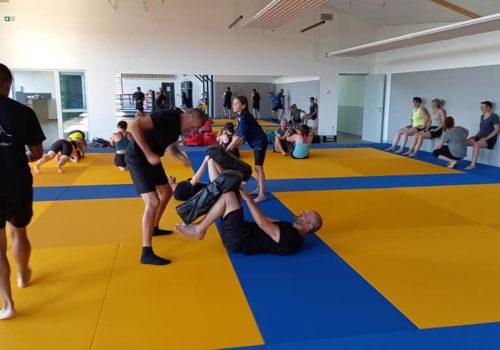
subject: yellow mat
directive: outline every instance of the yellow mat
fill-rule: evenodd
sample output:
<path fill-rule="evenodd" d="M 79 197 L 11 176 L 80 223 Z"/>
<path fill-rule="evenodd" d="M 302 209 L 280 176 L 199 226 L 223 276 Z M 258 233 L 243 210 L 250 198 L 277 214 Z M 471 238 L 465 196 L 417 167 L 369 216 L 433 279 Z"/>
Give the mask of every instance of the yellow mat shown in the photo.
<path fill-rule="evenodd" d="M 456 186 L 433 188 L 329 191 L 300 193 L 279 193 L 275 195 L 290 209 L 296 212 L 309 208 L 317 208 L 327 219 L 319 236 L 349 264 L 420 328 L 441 327 L 458 325 L 500 321 L 500 256 L 497 251 L 500 244 L 500 230 L 486 224 L 499 219 L 488 219 L 488 214 L 492 215 L 493 205 L 483 215 L 480 208 L 474 209 L 462 203 L 478 194 L 490 192 L 498 197 L 500 191 L 499 186 Z M 463 201 L 453 201 L 461 196 Z"/>
<path fill-rule="evenodd" d="M 18 313 L 15 318 L 0 322 L 0 349 L 28 350 L 37 349 L 78 349 L 87 350 L 91 348 L 97 323 L 118 247 L 114 245 L 110 246 L 49 249 L 35 249 L 32 254 L 31 265 L 33 269 L 33 276 L 32 283 L 28 288 L 22 289 L 15 287 L 15 273 L 12 274 L 13 295 Z"/>
<path fill-rule="evenodd" d="M 173 259 L 172 265 L 164 267 L 138 265 L 138 246 L 121 245 L 96 334 L 93 350 L 122 349 L 212 349 L 255 345 L 263 342 L 244 295 L 227 256 L 213 226 L 204 241 L 195 241 L 182 237 L 180 241 L 173 241 L 171 237 L 165 237 L 154 246 L 157 254 Z"/>
<path fill-rule="evenodd" d="M 305 160 L 295 160 L 287 156 L 283 156 L 279 153 L 267 152 L 264 166 L 266 178 L 271 179 L 315 178 L 336 177 L 366 176 L 389 175 L 432 174 L 460 173 L 454 170 L 409 158 L 370 148 L 358 148 L 354 149 L 311 149 L 310 158 Z M 252 151 L 242 151 L 242 159 L 253 164 L 253 156 Z"/>

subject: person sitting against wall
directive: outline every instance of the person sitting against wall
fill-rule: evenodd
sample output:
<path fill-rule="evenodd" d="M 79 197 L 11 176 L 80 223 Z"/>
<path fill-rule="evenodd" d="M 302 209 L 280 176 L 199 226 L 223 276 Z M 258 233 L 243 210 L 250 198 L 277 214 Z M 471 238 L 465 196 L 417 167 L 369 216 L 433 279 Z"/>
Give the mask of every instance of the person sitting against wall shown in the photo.
<path fill-rule="evenodd" d="M 40 159 L 38 161 L 34 166 L 34 171 L 37 175 L 41 172 L 40 167 L 45 163 L 55 158 L 57 163 L 56 167 L 59 174 L 64 173 L 62 168 L 68 160 L 78 164 L 79 159 L 78 144 L 74 141 L 70 141 L 62 139 L 59 139 L 51 145 L 49 152 Z"/>
<path fill-rule="evenodd" d="M 227 148 L 227 147 L 232 141 L 234 136 L 235 130 L 234 125 L 231 121 L 225 124 L 225 126 L 219 132 L 217 137 L 217 141 L 222 147 Z M 236 147 L 230 151 L 228 151 L 237 157 L 240 158 L 239 148 L 237 147 Z"/>
<path fill-rule="evenodd" d="M 288 129 L 290 130 L 287 134 L 286 141 L 293 143 L 293 149 L 290 156 L 294 159 L 307 159 L 309 156 L 309 151 L 311 143 L 313 138 L 313 134 L 310 129 L 307 125 L 303 125 L 300 129 Z"/>
<path fill-rule="evenodd" d="M 296 104 L 292 104 L 292 106 L 290 108 L 290 122 L 293 124 L 293 128 L 299 128 L 302 124 L 302 120 L 301 113 L 304 114 L 306 114 L 307 113 L 303 110 L 298 108 Z"/>
<path fill-rule="evenodd" d="M 425 129 L 429 122 L 430 117 L 426 109 L 422 105 L 422 99 L 419 97 L 413 97 L 413 111 L 410 120 L 411 124 L 405 127 L 398 129 L 396 134 L 390 147 L 385 150 L 390 151 L 394 151 L 394 153 L 402 153 L 407 142 L 409 136 L 412 136 Z M 395 150 L 398 143 L 401 138 L 403 135 L 403 140 L 399 149 Z"/>
<path fill-rule="evenodd" d="M 111 146 L 115 148 L 115 152 L 114 163 L 117 168 L 122 171 L 126 171 L 127 167 L 125 161 L 125 152 L 128 145 L 132 139 L 132 135 L 127 131 L 127 126 L 128 126 L 127 122 L 122 120 L 123 121 L 119 121 L 117 125 L 118 131 L 111 136 L 110 141 Z"/>
<path fill-rule="evenodd" d="M 480 128 L 477 134 L 467 140 L 467 145 L 473 147 L 472 163 L 464 169 L 468 170 L 476 168 L 478 158 L 479 158 L 481 148 L 493 149 L 497 140 L 497 135 L 500 130 L 500 123 L 499 116 L 495 113 L 492 112 L 493 104 L 489 101 L 482 101 L 480 107 L 482 114 L 480 118 Z"/>
<path fill-rule="evenodd" d="M 432 154 L 439 159 L 447 161 L 447 167 L 451 169 L 451 168 L 455 167 L 458 161 L 467 155 L 467 150 L 466 139 L 469 133 L 468 130 L 460 126 L 455 126 L 454 118 L 450 116 L 445 118 L 443 130 L 444 130 L 440 143 Z"/>
<path fill-rule="evenodd" d="M 431 121 L 429 121 L 430 125 L 420 132 L 415 135 L 413 139 L 413 143 L 409 150 L 403 155 L 407 155 L 411 157 L 416 156 L 422 145 L 424 139 L 432 139 L 441 137 L 443 131 L 444 123 L 446 116 L 446 110 L 442 108 L 445 102 L 443 99 L 433 99 L 432 102 L 432 115 L 433 117 Z"/>

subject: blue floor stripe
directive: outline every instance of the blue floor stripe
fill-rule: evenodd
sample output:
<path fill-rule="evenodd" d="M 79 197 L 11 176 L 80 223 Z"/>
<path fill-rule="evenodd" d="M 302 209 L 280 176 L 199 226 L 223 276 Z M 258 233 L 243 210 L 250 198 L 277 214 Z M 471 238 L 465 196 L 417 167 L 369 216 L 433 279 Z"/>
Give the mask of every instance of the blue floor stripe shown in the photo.
<path fill-rule="evenodd" d="M 366 333 L 417 329 L 413 324 L 323 242 L 316 235 L 310 235 L 306 237 L 304 250 L 296 255 L 284 257 L 267 255 L 245 256 L 238 254 L 230 254 L 230 258 L 266 344 L 285 341 L 362 334 Z M 268 216 L 283 220 L 292 220 L 292 213 L 279 201 L 268 193 L 268 200 L 258 205 Z M 202 162 L 203 154 L 190 154 L 194 169 Z M 245 207 L 245 216 L 250 217 Z"/>
<path fill-rule="evenodd" d="M 138 196 L 133 185 L 127 184 L 121 185 L 102 185 L 80 186 L 50 187 L 34 187 L 34 201 L 74 200 L 96 199 L 119 198 L 129 198 Z"/>
<path fill-rule="evenodd" d="M 347 350 L 399 350 L 403 349 L 408 350 L 454 350 L 459 349 L 463 350 L 476 349 L 500 349 L 500 323 L 494 323 L 492 324 L 486 324 L 418 330 L 412 331 L 374 334 L 354 337 L 315 339 L 301 342 L 273 343 L 267 344 L 267 349 L 272 350 L 307 350 L 311 349 L 320 350 L 328 350 L 332 349 Z"/>

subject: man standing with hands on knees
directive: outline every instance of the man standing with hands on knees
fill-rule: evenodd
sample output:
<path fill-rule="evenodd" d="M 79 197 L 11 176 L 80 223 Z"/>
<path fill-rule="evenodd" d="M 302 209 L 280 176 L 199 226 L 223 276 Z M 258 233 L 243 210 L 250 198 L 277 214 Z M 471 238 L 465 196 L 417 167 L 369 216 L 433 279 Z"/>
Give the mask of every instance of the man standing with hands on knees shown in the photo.
<path fill-rule="evenodd" d="M 167 176 L 161 162 L 160 157 L 168 150 L 174 157 L 178 159 L 186 166 L 190 166 L 190 161 L 187 156 L 180 152 L 177 146 L 178 139 L 181 134 L 199 129 L 204 124 L 206 117 L 202 110 L 194 108 L 183 112 L 179 110 L 161 110 L 154 112 L 149 115 L 137 120 L 129 122 L 129 130 L 133 138 L 126 151 L 125 160 L 137 192 L 141 195 L 145 205 L 142 221 L 142 230 L 143 246 L 140 260 L 142 264 L 163 265 L 169 264 L 170 260 L 157 256 L 152 249 L 152 236 L 172 234 L 171 230 L 163 230 L 158 227 L 163 213 L 172 195 Z"/>
<path fill-rule="evenodd" d="M 26 226 L 30 223 L 33 214 L 32 207 L 33 195 L 31 170 L 28 164 L 41 158 L 43 154 L 42 143 L 45 137 L 38 120 L 33 110 L 13 100 L 8 97 L 13 77 L 9 69 L 4 65 L 0 63 L 0 216 L 0 297 L 3 302 L 3 306 L 0 310 L 0 320 L 15 317 L 15 312 L 10 283 L 10 267 L 6 254 L 7 249 L 6 226 L 8 227 L 12 238 L 12 250 L 15 261 L 18 267 L 17 283 L 20 288 L 28 286 L 31 276 L 29 261 L 31 250 L 31 246 L 27 236 Z M 26 145 L 30 151 L 26 153 Z"/>

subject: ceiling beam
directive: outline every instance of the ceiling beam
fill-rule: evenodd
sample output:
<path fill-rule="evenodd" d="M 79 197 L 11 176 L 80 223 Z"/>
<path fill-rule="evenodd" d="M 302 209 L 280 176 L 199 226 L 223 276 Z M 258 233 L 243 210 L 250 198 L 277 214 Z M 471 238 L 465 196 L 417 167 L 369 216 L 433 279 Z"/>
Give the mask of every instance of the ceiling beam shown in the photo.
<path fill-rule="evenodd" d="M 472 19 L 481 17 L 481 16 L 475 13 L 455 4 L 446 0 L 429 0 L 432 2 L 439 5 L 444 7 L 461 14 Z"/>

